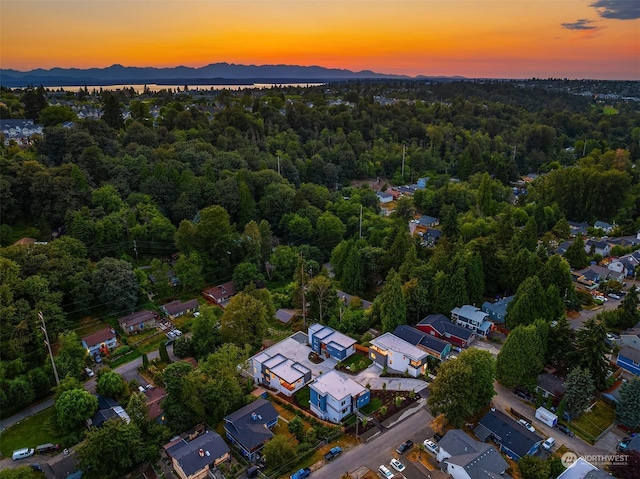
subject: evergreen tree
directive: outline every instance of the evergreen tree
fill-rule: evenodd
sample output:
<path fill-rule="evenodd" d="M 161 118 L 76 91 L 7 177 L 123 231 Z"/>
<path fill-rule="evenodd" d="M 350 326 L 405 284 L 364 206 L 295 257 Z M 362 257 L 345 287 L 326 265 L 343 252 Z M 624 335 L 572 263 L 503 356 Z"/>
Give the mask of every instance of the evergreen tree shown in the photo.
<path fill-rule="evenodd" d="M 103 94 L 103 114 L 102 119 L 106 124 L 115 129 L 118 130 L 124 127 L 124 122 L 118 99 L 112 92 L 106 91 Z"/>
<path fill-rule="evenodd" d="M 384 288 L 376 300 L 379 298 L 380 308 L 380 315 L 383 332 L 393 332 L 397 326 L 406 324 L 406 302 L 403 293 L 401 280 L 399 274 L 392 269 L 388 274 Z"/>
<path fill-rule="evenodd" d="M 593 395 L 594 389 L 594 383 L 592 379 L 590 371 L 577 366 L 567 375 L 564 398 L 566 402 L 567 409 L 573 418 L 579 417 L 588 407 Z"/>
<path fill-rule="evenodd" d="M 459 234 L 458 213 L 456 208 L 454 204 L 449 204 L 443 206 L 440 212 L 441 218 L 441 226 L 443 234 L 450 239 L 455 241 Z"/>
<path fill-rule="evenodd" d="M 564 256 L 572 268 L 577 269 L 581 269 L 586 267 L 589 263 L 587 253 L 585 249 L 585 244 L 582 235 L 578 235 L 567 249 L 567 250 L 564 254 Z"/>
<path fill-rule="evenodd" d="M 583 368 L 588 370 L 594 383 L 595 387 L 599 390 L 605 389 L 608 370 L 608 363 L 606 356 L 609 352 L 609 348 L 606 342 L 606 329 L 599 315 L 598 315 L 587 320 L 577 332 L 577 338 L 574 364 L 578 364 Z"/>
<path fill-rule="evenodd" d="M 164 342 L 161 342 L 160 344 L 159 351 L 160 360 L 166 364 L 170 364 L 171 362 Z"/>
<path fill-rule="evenodd" d="M 519 326 L 512 330 L 498 355 L 496 363 L 496 378 L 504 387 L 513 388 L 519 386 L 534 386 L 537 382 L 537 377 L 544 366 L 545 351 L 540 331 L 534 324 L 527 326 Z"/>
<path fill-rule="evenodd" d="M 551 326 L 548 341 L 548 359 L 551 364 L 558 369 L 561 373 L 565 372 L 568 363 L 568 359 L 573 353 L 573 340 L 575 335 L 569 324 L 568 320 L 565 317 L 558 320 L 555 325 Z"/>
<path fill-rule="evenodd" d="M 520 325 L 524 326 L 532 324 L 537 319 L 547 319 L 547 310 L 548 306 L 546 294 L 537 276 L 532 276 L 523 281 L 519 287 L 514 298 L 508 306 L 506 317 L 506 325 L 511 330 Z"/>
<path fill-rule="evenodd" d="M 616 407 L 616 414 L 619 422 L 624 425 L 632 429 L 636 429 L 640 428 L 640 378 L 636 377 L 621 386 L 620 391 L 620 399 Z"/>
<path fill-rule="evenodd" d="M 624 329 L 631 328 L 640 321 L 640 314 L 637 308 L 640 306 L 639 291 L 634 284 L 629 290 L 626 296 L 622 300 L 618 309 L 619 315 L 619 327 Z"/>

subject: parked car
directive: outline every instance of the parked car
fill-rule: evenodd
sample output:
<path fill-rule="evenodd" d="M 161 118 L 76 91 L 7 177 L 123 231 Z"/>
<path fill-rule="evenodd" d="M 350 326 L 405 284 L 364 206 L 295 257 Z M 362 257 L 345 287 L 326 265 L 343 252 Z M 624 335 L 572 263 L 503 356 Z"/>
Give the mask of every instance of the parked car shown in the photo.
<path fill-rule="evenodd" d="M 430 440 L 425 440 L 423 443 L 425 449 L 435 454 L 437 454 L 438 450 L 439 447 L 432 441 Z"/>
<path fill-rule="evenodd" d="M 413 446 L 413 442 L 411 440 L 407 440 L 396 448 L 396 452 L 399 454 L 402 454 L 408 450 Z"/>
<path fill-rule="evenodd" d="M 617 294 L 613 293 L 609 293 L 608 296 L 609 297 L 613 299 L 619 300 L 621 297 Z"/>
<path fill-rule="evenodd" d="M 562 432 L 570 437 L 573 437 L 574 435 L 573 431 L 572 431 L 565 425 L 560 423 L 556 425 L 557 429 L 558 429 Z"/>
<path fill-rule="evenodd" d="M 518 422 L 531 432 L 535 433 L 536 431 L 534 427 L 524 419 L 519 419 Z"/>
<path fill-rule="evenodd" d="M 607 298 L 601 295 L 598 295 L 594 296 L 595 299 L 600 301 L 607 302 L 608 300 Z"/>
<path fill-rule="evenodd" d="M 381 465 L 379 468 L 379 472 L 381 476 L 382 476 L 386 479 L 391 479 L 395 476 L 394 475 L 385 465 Z"/>
<path fill-rule="evenodd" d="M 85 374 L 90 378 L 94 376 L 95 375 L 93 371 L 90 368 L 86 367 L 84 369 Z"/>
<path fill-rule="evenodd" d="M 342 453 L 342 449 L 338 446 L 335 446 L 324 455 L 324 458 L 328 461 L 330 461 L 337 457 Z"/>
<path fill-rule="evenodd" d="M 310 467 L 306 467 L 299 470 L 290 476 L 290 479 L 304 479 L 308 477 L 311 473 Z"/>
<path fill-rule="evenodd" d="M 549 437 L 543 442 L 542 446 L 545 450 L 550 451 L 553 447 L 555 444 L 555 440 L 553 437 Z"/>
<path fill-rule="evenodd" d="M 176 338 L 177 337 L 175 333 L 175 331 L 170 331 L 166 333 L 167 338 L 170 340 L 172 340 Z"/>
<path fill-rule="evenodd" d="M 36 449 L 35 447 L 37 453 L 42 454 L 59 450 L 60 448 L 59 444 L 47 443 L 36 446 Z"/>
<path fill-rule="evenodd" d="M 405 467 L 398 459 L 394 458 L 392 458 L 390 462 L 390 464 L 396 471 L 401 472 L 405 469 Z"/>
<path fill-rule="evenodd" d="M 174 335 L 176 338 L 181 336 L 182 334 L 182 332 L 180 330 L 176 329 L 174 330 L 173 331 Z"/>
<path fill-rule="evenodd" d="M 16 460 L 23 459 L 34 455 L 34 448 L 22 448 L 17 450 L 13 451 L 12 458 L 12 460 Z"/>
<path fill-rule="evenodd" d="M 626 437 L 621 441 L 619 442 L 617 447 L 618 451 L 624 451 L 627 449 L 629 442 L 630 444 L 631 439 L 627 437 Z"/>
<path fill-rule="evenodd" d="M 521 388 L 515 388 L 514 390 L 514 394 L 519 397 L 528 401 L 531 401 L 532 397 L 530 393 L 526 390 Z"/>
<path fill-rule="evenodd" d="M 100 363 L 102 362 L 102 358 L 101 358 L 100 354 L 96 353 L 94 355 L 94 360 L 96 363 Z"/>

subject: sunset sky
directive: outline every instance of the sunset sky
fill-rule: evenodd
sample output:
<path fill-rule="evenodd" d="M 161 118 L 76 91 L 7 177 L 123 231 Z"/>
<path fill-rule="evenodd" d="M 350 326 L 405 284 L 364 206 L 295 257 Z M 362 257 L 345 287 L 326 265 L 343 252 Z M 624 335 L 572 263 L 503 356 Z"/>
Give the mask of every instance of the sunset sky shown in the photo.
<path fill-rule="evenodd" d="M 106 67 L 111 65 L 168 67 L 182 65 L 197 67 L 215 63 L 320 65 L 357 71 L 365 69 L 385 73 L 507 78 L 554 77 L 640 80 L 640 0 L 634 0 L 233 0 L 39 0 L 0 0 L 0 67 L 21 70 L 58 67 Z"/>

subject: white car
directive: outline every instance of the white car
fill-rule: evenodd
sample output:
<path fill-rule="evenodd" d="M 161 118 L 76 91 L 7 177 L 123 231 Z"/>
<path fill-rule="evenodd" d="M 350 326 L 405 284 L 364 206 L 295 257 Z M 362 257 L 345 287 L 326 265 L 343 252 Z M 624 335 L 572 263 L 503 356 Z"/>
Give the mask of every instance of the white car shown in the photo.
<path fill-rule="evenodd" d="M 182 332 L 180 330 L 176 329 L 174 330 L 173 331 L 174 335 L 176 338 L 181 336 L 182 334 Z"/>
<path fill-rule="evenodd" d="M 391 479 L 395 476 L 394 475 L 385 465 L 381 465 L 379 468 L 379 473 L 386 479 Z"/>
<path fill-rule="evenodd" d="M 613 299 L 619 300 L 620 298 L 621 297 L 617 294 L 613 293 L 609 293 L 608 296 Z"/>
<path fill-rule="evenodd" d="M 401 472 L 405 469 L 405 467 L 398 459 L 394 458 L 392 458 L 390 462 L 390 464 L 396 471 Z"/>
<path fill-rule="evenodd" d="M 425 440 L 423 443 L 425 449 L 435 454 L 437 454 L 438 450 L 439 447 L 432 441 L 430 440 Z"/>
<path fill-rule="evenodd" d="M 84 369 L 86 375 L 90 378 L 94 376 L 95 375 L 93 371 L 90 368 L 86 367 Z"/>
<path fill-rule="evenodd" d="M 523 419 L 519 419 L 519 421 L 518 422 L 531 432 L 534 433 L 536 432 L 535 428 L 529 423 Z"/>

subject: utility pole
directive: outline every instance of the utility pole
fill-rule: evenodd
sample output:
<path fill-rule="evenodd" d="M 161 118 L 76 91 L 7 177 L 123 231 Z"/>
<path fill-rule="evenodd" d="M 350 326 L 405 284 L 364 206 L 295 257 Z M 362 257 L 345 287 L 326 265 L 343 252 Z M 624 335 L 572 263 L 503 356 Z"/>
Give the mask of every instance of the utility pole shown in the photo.
<path fill-rule="evenodd" d="M 587 140 L 584 140 L 583 155 L 582 153 L 583 158 L 586 154 Z"/>
<path fill-rule="evenodd" d="M 513 154 L 512 162 L 513 161 L 515 163 L 517 149 L 517 145 L 514 145 Z"/>
<path fill-rule="evenodd" d="M 59 386 L 60 382 L 57 370 L 53 356 L 46 326 L 43 313 L 39 310 L 38 315 L 39 320 L 41 320 L 42 324 L 41 328 L 45 336 L 45 343 L 47 346 L 54 374 L 56 381 L 57 386 Z"/>
<path fill-rule="evenodd" d="M 361 203 L 360 207 L 360 211 L 359 228 L 359 238 L 362 238 L 362 219 L 363 207 Z"/>
<path fill-rule="evenodd" d="M 306 300 L 305 291 L 306 287 L 304 266 L 304 262 L 302 260 L 301 263 L 301 279 L 302 285 L 301 283 L 302 295 L 302 307 L 303 331 L 307 330 L 306 329 Z"/>
<path fill-rule="evenodd" d="M 277 159 L 277 167 L 278 175 L 282 176 L 281 175 L 280 162 L 280 158 L 278 154 Z"/>
<path fill-rule="evenodd" d="M 405 161 L 405 154 L 406 148 L 404 144 L 403 145 L 402 163 L 401 174 L 403 181 L 404 179 Z"/>
<path fill-rule="evenodd" d="M 136 262 L 138 262 L 138 255 L 137 244 L 137 240 L 133 240 L 133 246 L 136 257 Z"/>

